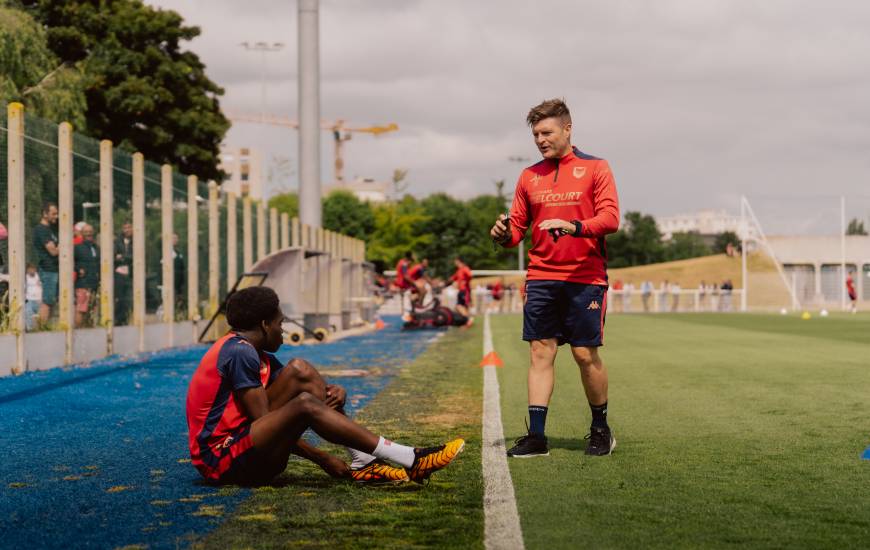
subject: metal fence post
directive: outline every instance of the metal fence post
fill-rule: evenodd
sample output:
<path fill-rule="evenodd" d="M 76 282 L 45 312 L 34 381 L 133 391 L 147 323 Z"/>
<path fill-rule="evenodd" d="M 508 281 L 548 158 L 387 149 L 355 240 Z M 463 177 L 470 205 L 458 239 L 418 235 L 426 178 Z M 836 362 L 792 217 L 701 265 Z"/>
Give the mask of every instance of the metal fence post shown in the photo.
<path fill-rule="evenodd" d="M 100 228 L 100 322 L 107 332 L 107 355 L 113 354 L 114 300 L 114 213 L 113 163 L 112 142 L 104 139 L 100 144 L 100 169 L 99 174 L 100 196 L 99 222 Z"/>
<path fill-rule="evenodd" d="M 59 293 L 58 297 L 59 315 L 59 329 L 65 332 L 65 347 L 64 364 L 71 364 L 73 352 L 74 302 L 74 283 L 73 278 L 74 262 L 73 239 L 73 172 L 72 149 L 72 126 L 67 122 L 62 122 L 58 127 L 58 172 L 59 278 Z"/>
<path fill-rule="evenodd" d="M 147 237 L 145 231 L 145 203 L 144 180 L 144 156 L 140 153 L 134 153 L 132 159 L 133 172 L 132 177 L 133 262 L 132 284 L 133 288 L 133 323 L 138 329 L 138 352 L 144 351 L 145 302 L 145 281 L 146 277 L 145 252 L 145 241 Z"/>
<path fill-rule="evenodd" d="M 209 291 L 207 316 L 210 318 L 218 310 L 219 290 L 220 260 L 219 255 L 219 223 L 218 190 L 216 182 L 212 181 L 208 182 L 209 196 L 209 223 L 208 227 L 209 235 L 209 252 L 208 256 L 209 274 Z"/>
<path fill-rule="evenodd" d="M 237 218 L 237 208 L 236 197 L 233 192 L 227 192 L 227 278 L 226 285 L 227 291 L 231 290 L 238 277 L 238 265 Z"/>
<path fill-rule="evenodd" d="M 163 310 L 162 321 L 169 325 L 168 330 L 169 340 L 168 344 L 171 348 L 173 340 L 173 326 L 175 309 L 174 288 L 174 266 L 172 242 L 173 238 L 173 180 L 172 167 L 165 163 L 161 168 L 161 228 L 162 248 L 161 252 L 162 264 L 162 300 Z"/>
<path fill-rule="evenodd" d="M 198 191 L 198 178 L 190 175 L 187 180 L 187 210 L 188 214 L 187 223 L 187 235 L 188 239 L 187 254 L 188 258 L 187 267 L 187 299 L 188 313 L 187 318 L 192 321 L 196 321 L 200 318 L 199 307 L 199 232 L 198 209 L 199 200 Z"/>
<path fill-rule="evenodd" d="M 26 367 L 26 361 L 24 345 L 25 335 L 25 238 L 24 155 L 24 106 L 17 102 L 8 104 L 7 114 L 8 138 L 7 148 L 8 220 L 9 305 L 9 328 L 16 338 L 16 362 L 12 370 L 14 374 L 23 373 Z"/>

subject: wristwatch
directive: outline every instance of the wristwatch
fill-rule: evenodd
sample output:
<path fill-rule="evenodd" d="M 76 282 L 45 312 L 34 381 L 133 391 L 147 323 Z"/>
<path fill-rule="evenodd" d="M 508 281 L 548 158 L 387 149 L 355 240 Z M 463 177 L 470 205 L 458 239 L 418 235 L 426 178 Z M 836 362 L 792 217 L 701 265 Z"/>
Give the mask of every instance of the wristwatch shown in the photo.
<path fill-rule="evenodd" d="M 582 224 L 580 221 L 576 220 L 572 220 L 571 224 L 572 223 L 573 223 L 575 227 L 574 233 L 571 235 L 574 237 L 580 237 L 581 235 L 582 228 Z"/>

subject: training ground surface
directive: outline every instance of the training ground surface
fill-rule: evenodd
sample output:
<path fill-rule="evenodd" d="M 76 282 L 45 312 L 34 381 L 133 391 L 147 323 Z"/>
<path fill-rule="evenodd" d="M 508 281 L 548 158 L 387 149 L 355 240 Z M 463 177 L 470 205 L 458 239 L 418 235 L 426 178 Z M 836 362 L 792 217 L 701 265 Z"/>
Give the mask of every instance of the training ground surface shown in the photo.
<path fill-rule="evenodd" d="M 590 416 L 568 348 L 562 348 L 557 363 L 557 382 L 547 421 L 552 456 L 510 461 L 526 548 L 619 547 L 623 548 L 724 547 L 859 547 L 870 541 L 870 462 L 859 457 L 870 441 L 870 317 L 838 315 L 804 321 L 792 316 L 686 314 L 649 316 L 613 315 L 608 319 L 603 357 L 610 373 L 609 419 L 619 444 L 611 457 L 584 457 L 583 448 Z M 506 364 L 499 372 L 505 433 L 508 441 L 525 433 L 527 344 L 518 340 L 521 317 L 492 317 L 495 348 Z"/>
<path fill-rule="evenodd" d="M 575 367 L 563 347 L 557 365 L 557 386 L 548 418 L 551 457 L 509 461 L 526 548 L 781 547 L 822 548 L 861 547 L 870 539 L 870 462 L 858 457 L 870 443 L 870 315 L 814 317 L 807 322 L 790 316 L 684 314 L 680 315 L 611 315 L 603 355 L 610 372 L 610 419 L 619 443 L 612 457 L 588 458 L 582 454 L 589 416 Z M 460 435 L 468 440 L 465 452 L 427 486 L 360 487 L 332 480 L 308 462 L 293 460 L 274 484 L 255 489 L 218 489 L 201 485 L 186 459 L 183 401 L 187 381 L 204 347 L 99 366 L 0 379 L 0 423 L 5 459 L 0 465 L 0 530 L 3 547 L 112 547 L 130 544 L 154 547 L 237 548 L 480 548 L 484 544 L 480 443 L 482 318 L 470 330 L 452 329 L 431 345 L 432 332 L 400 334 L 394 326 L 373 336 L 281 351 L 280 358 L 303 355 L 329 370 L 381 367 L 380 376 L 344 380 L 364 424 L 401 442 L 432 444 Z M 521 316 L 492 316 L 494 346 L 506 365 L 498 371 L 507 444 L 524 432 L 528 346 L 520 340 Z"/>

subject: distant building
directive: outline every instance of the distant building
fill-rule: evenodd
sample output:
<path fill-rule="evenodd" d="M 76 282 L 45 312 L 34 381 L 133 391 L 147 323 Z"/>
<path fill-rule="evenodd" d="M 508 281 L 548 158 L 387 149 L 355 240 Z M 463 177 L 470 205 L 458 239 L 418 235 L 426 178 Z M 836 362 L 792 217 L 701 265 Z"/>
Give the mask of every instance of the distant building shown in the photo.
<path fill-rule="evenodd" d="M 729 231 L 735 233 L 739 238 L 743 238 L 741 224 L 741 218 L 737 215 L 732 215 L 723 210 L 702 210 L 695 213 L 660 217 L 656 218 L 657 225 L 665 240 L 670 240 L 675 232 L 697 232 L 711 244 L 716 235 Z M 747 238 L 752 239 L 757 237 L 757 233 L 752 225 L 747 222 Z"/>
<path fill-rule="evenodd" d="M 798 300 L 804 306 L 836 304 L 842 299 L 847 274 L 852 272 L 857 295 L 860 301 L 870 301 L 870 236 L 847 236 L 843 239 L 839 236 L 769 236 L 768 241 L 774 252 L 778 261 L 782 264 L 787 278 L 794 284 Z M 845 262 L 845 273 L 842 267 Z"/>
<path fill-rule="evenodd" d="M 373 203 L 382 203 L 387 201 L 391 184 L 388 182 L 379 182 L 369 178 L 358 178 L 350 182 L 339 182 L 324 186 L 322 191 L 324 196 L 328 195 L 331 191 L 344 190 L 352 192 L 356 197 L 362 201 L 367 201 Z"/>
<path fill-rule="evenodd" d="M 247 195 L 254 199 L 264 199 L 262 160 L 260 153 L 256 149 L 222 147 L 220 155 L 220 163 L 219 168 L 228 175 L 222 184 L 222 190 L 232 192 L 239 197 Z"/>

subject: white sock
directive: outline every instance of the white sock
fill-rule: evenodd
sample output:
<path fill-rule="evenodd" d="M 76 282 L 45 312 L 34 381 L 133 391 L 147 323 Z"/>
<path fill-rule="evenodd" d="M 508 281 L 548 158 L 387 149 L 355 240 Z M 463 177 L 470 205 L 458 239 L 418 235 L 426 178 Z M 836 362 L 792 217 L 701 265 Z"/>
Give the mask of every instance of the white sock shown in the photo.
<path fill-rule="evenodd" d="M 373 452 L 374 456 L 385 460 L 389 460 L 397 463 L 405 467 L 411 467 L 415 459 L 414 448 L 392 442 L 382 437 L 379 437 L 378 444 Z"/>
<path fill-rule="evenodd" d="M 352 458 L 351 469 L 356 469 L 361 468 L 367 465 L 371 462 L 376 459 L 376 457 L 367 453 L 348 447 L 347 446 L 347 450 L 350 454 Z"/>

